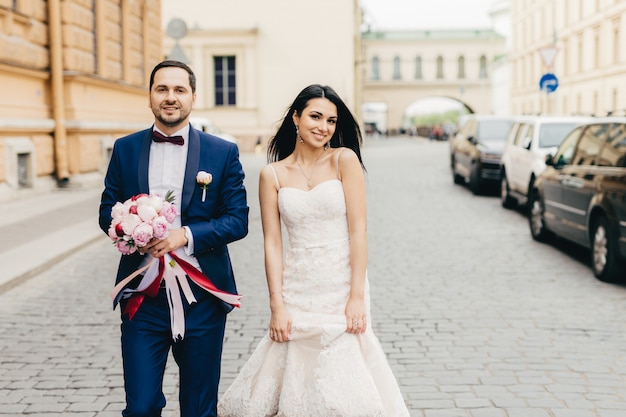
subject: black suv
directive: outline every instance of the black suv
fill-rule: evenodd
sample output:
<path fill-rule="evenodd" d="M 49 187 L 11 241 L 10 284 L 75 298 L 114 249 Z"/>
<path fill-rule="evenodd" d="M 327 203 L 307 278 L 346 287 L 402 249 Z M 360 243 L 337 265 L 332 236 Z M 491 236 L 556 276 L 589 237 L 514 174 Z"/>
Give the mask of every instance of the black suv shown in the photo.
<path fill-rule="evenodd" d="M 549 155 L 546 159 L 547 168 L 538 177 L 530 198 L 529 226 L 534 240 L 545 241 L 555 235 L 589 248 L 591 253 L 591 263 L 595 276 L 602 281 L 611 282 L 623 281 L 626 276 L 625 262 L 626 258 L 626 118 L 609 121 L 605 120 L 577 127 L 568 134 L 558 148 L 554 156 Z"/>
<path fill-rule="evenodd" d="M 450 163 L 454 184 L 468 184 L 474 194 L 480 194 L 487 183 L 500 184 L 500 161 L 509 131 L 513 122 L 513 116 L 480 115 L 473 114 L 466 116 L 467 119 L 455 137 L 450 143 Z"/>

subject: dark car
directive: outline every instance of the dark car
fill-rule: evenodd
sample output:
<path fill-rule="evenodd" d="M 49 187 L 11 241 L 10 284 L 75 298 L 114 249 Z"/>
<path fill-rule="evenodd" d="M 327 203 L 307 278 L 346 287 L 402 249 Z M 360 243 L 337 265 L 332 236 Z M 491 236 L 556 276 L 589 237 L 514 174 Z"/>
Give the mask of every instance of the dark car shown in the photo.
<path fill-rule="evenodd" d="M 622 281 L 626 275 L 625 263 L 626 259 L 626 118 L 618 121 L 603 121 L 577 127 L 567 135 L 553 156 L 548 155 L 546 161 L 547 167 L 539 176 L 531 193 L 529 223 L 532 236 L 536 240 L 545 242 L 556 235 L 590 249 L 591 266 L 596 277 L 602 281 L 611 282 Z"/>
<path fill-rule="evenodd" d="M 467 119 L 450 144 L 450 161 L 454 184 L 468 184 L 474 194 L 480 194 L 487 184 L 500 184 L 500 161 L 506 140 L 513 121 L 513 116 L 478 115 L 472 114 Z"/>

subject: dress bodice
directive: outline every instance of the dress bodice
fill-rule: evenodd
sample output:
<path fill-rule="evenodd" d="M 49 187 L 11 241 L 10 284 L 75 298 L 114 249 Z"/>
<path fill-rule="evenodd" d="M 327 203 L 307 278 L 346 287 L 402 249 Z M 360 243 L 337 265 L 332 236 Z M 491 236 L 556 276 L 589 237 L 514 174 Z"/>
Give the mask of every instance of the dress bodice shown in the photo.
<path fill-rule="evenodd" d="M 324 246 L 347 240 L 348 236 L 348 229 L 345 200 L 342 182 L 336 178 L 322 182 L 307 192 L 298 188 L 280 187 L 278 199 L 279 212 L 288 234 L 290 246 L 294 248 L 306 248 Z"/>

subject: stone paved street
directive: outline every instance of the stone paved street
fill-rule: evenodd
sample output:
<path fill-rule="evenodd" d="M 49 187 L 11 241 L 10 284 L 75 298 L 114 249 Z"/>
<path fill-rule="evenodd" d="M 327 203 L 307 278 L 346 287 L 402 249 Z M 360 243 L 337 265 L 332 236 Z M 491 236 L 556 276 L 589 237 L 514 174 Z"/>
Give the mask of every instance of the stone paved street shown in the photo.
<path fill-rule="evenodd" d="M 369 140 L 363 152 L 368 173 L 369 225 L 369 277 L 371 282 L 373 327 L 387 354 L 413 417 L 625 417 L 626 413 L 626 286 L 604 284 L 594 279 L 583 250 L 561 242 L 549 246 L 532 241 L 523 212 L 503 209 L 495 195 L 475 196 L 466 188 L 453 184 L 448 163 L 449 143 L 397 138 Z M 119 256 L 104 235 L 102 239 L 0 295 L 0 417 L 26 416 L 119 417 L 123 404 L 118 311 L 112 311 L 109 297 Z M 240 292 L 245 295 L 243 307 L 230 315 L 225 343 L 221 391 L 226 389 L 266 329 L 269 314 L 263 268 L 263 252 L 257 192 L 258 170 L 265 164 L 264 155 L 242 154 L 251 208 L 249 237 L 230 246 Z M 170 360 L 165 389 L 168 399 L 164 417 L 177 417 L 176 367 Z"/>

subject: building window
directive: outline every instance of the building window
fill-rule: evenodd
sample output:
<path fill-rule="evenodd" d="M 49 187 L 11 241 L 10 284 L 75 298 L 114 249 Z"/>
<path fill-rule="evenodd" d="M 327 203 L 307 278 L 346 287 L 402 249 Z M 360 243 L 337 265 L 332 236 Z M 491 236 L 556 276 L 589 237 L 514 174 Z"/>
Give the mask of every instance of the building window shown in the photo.
<path fill-rule="evenodd" d="M 372 58 L 371 67 L 371 79 L 374 80 L 380 80 L 379 63 L 379 58 L 375 56 L 375 57 Z"/>
<path fill-rule="evenodd" d="M 480 58 L 480 65 L 479 74 L 479 78 L 483 79 L 487 78 L 487 60 L 485 56 L 483 54 Z"/>
<path fill-rule="evenodd" d="M 438 79 L 442 79 L 444 78 L 443 63 L 443 58 L 442 56 L 438 56 L 436 62 L 436 78 Z"/>
<path fill-rule="evenodd" d="M 464 56 L 459 56 L 458 61 L 458 78 L 461 79 L 465 78 L 465 60 Z"/>
<path fill-rule="evenodd" d="M 394 65 L 393 78 L 395 80 L 399 80 L 402 78 L 401 75 L 401 62 L 400 57 L 396 56 L 393 61 Z"/>
<path fill-rule="evenodd" d="M 613 22 L 613 38 L 612 53 L 613 63 L 620 63 L 620 55 L 619 51 L 620 51 L 619 45 L 620 41 L 620 20 L 618 19 Z"/>
<path fill-rule="evenodd" d="M 422 60 L 421 56 L 417 56 L 415 60 L 415 79 L 422 79 Z"/>
<path fill-rule="evenodd" d="M 595 27 L 593 30 L 594 50 L 594 60 L 593 64 L 596 69 L 600 66 L 600 31 L 599 27 Z"/>
<path fill-rule="evenodd" d="M 215 82 L 215 106 L 232 106 L 236 105 L 236 85 L 235 56 L 214 56 Z"/>
<path fill-rule="evenodd" d="M 582 72 L 583 66 L 583 36 L 580 32 L 577 36 L 577 64 L 576 68 L 578 73 Z"/>

